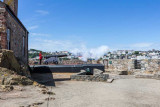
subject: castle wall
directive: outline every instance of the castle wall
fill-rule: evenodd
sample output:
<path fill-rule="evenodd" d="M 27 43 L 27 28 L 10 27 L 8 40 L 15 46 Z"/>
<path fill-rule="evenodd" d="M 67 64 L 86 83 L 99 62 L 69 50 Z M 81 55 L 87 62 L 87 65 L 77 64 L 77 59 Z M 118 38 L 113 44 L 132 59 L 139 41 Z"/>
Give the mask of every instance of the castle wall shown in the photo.
<path fill-rule="evenodd" d="M 0 5 L 0 34 L 1 48 L 4 49 L 8 49 L 13 50 L 14 53 L 17 58 L 20 62 L 24 64 L 28 64 L 28 31 L 26 29 L 19 20 L 14 14 L 12 10 L 1 2 Z M 10 33 L 10 45 L 8 45 L 7 34 L 9 29 Z M 9 46 L 10 48 L 7 47 Z"/>
<path fill-rule="evenodd" d="M 12 15 L 8 13 L 10 12 L 7 12 L 6 19 L 6 26 L 9 30 L 10 29 L 11 36 L 10 41 L 11 39 L 11 50 L 13 50 L 15 54 L 15 56 L 19 58 L 20 60 L 21 58 L 23 62 L 29 62 L 27 61 L 28 59 L 28 43 L 27 45 L 28 41 L 28 35 L 27 31 L 22 28 L 24 27 L 20 27 L 22 26 L 18 24 L 20 23 L 16 23 L 18 22 L 13 18 L 15 17 L 10 16 Z M 24 42 L 25 43 L 25 47 L 23 47 L 23 42 Z M 25 40 L 23 41 L 23 37 Z"/>
<path fill-rule="evenodd" d="M 135 63 L 135 59 L 109 59 L 107 64 L 106 67 L 106 71 L 114 72 L 117 73 L 121 71 L 127 71 L 133 73 L 137 72 L 142 73 L 155 73 L 160 71 L 160 59 L 148 59 L 140 60 L 139 63 L 139 67 L 141 68 L 136 68 L 135 65 L 136 67 Z"/>
<path fill-rule="evenodd" d="M 1 3 L 0 4 L 0 44 L 1 44 L 0 48 L 6 49 L 7 47 L 6 41 L 7 43 L 6 39 L 7 41 L 6 30 L 6 17 L 5 19 L 6 10 L 5 6 Z"/>

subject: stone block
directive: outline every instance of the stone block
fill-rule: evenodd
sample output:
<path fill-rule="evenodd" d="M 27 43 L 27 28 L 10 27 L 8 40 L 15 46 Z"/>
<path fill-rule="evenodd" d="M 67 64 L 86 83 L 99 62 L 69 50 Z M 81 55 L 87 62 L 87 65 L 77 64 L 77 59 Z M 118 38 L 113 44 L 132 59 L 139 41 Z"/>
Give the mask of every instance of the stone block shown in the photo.
<path fill-rule="evenodd" d="M 1 89 L 6 92 L 14 90 L 14 87 L 10 85 L 3 85 L 2 84 Z"/>
<path fill-rule="evenodd" d="M 115 79 L 107 79 L 107 83 L 112 83 L 114 80 Z"/>
<path fill-rule="evenodd" d="M 91 75 L 79 75 L 82 73 L 77 73 L 79 74 L 73 75 L 70 76 L 71 80 L 82 81 L 95 81 L 97 82 L 102 81 L 100 82 L 108 81 L 106 80 L 110 77 L 109 76 L 108 74 L 103 74 L 99 73 L 101 74 Z"/>
<path fill-rule="evenodd" d="M 93 75 L 98 75 L 103 74 L 103 71 L 98 69 L 93 69 Z"/>
<path fill-rule="evenodd" d="M 158 73 L 154 74 L 155 79 L 160 80 L 160 72 L 156 72 Z"/>
<path fill-rule="evenodd" d="M 2 13 L 6 11 L 6 9 L 4 8 L 0 8 L 0 12 L 2 12 Z"/>

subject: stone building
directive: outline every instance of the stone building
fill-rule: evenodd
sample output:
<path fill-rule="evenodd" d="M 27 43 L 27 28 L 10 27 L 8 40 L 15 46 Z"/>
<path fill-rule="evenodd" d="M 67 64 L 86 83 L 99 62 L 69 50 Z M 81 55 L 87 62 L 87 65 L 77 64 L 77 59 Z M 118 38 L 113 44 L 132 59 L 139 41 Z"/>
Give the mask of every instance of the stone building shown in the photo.
<path fill-rule="evenodd" d="M 14 53 L 16 57 L 20 62 L 24 64 L 28 64 L 28 35 L 29 33 L 25 27 L 19 19 L 17 15 L 18 13 L 18 0 L 4 0 L 4 2 L 0 1 L 0 48 L 2 49 L 6 49 L 13 50 Z"/>

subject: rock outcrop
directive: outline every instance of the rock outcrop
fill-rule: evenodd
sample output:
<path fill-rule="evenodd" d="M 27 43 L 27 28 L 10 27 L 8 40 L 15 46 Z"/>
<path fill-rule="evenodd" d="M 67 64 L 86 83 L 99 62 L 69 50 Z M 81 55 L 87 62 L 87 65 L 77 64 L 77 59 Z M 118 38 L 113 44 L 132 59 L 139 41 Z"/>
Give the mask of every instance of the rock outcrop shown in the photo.
<path fill-rule="evenodd" d="M 20 64 L 19 64 L 14 55 L 13 51 L 9 50 L 2 49 L 1 51 L 0 49 L 0 67 L 2 67 L 15 71 L 20 74 L 22 73 Z"/>
<path fill-rule="evenodd" d="M 10 70 L 15 71 L 15 73 L 29 77 L 30 77 L 30 73 L 28 69 L 28 66 L 24 64 L 21 64 L 19 63 L 14 55 L 13 51 L 4 49 L 1 49 L 0 52 L 0 67 L 6 68 Z"/>
<path fill-rule="evenodd" d="M 34 82 L 30 79 L 28 77 L 17 74 L 15 71 L 9 70 L 10 69 L 0 67 L 0 85 L 32 85 L 33 83 Z"/>
<path fill-rule="evenodd" d="M 33 84 L 32 80 L 31 80 L 28 78 L 30 74 L 28 70 L 27 72 L 27 67 L 24 65 L 20 65 L 15 56 L 14 55 L 13 51 L 9 50 L 2 49 L 1 51 L 0 49 L 0 85 L 31 85 Z"/>

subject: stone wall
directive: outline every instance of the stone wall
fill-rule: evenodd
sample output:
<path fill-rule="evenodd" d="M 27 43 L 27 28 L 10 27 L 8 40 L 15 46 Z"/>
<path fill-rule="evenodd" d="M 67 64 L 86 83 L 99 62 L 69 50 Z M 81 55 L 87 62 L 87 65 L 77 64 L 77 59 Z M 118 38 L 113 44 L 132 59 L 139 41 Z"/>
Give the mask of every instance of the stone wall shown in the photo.
<path fill-rule="evenodd" d="M 11 30 L 10 31 L 10 49 L 13 50 L 14 53 L 17 58 L 20 62 L 20 63 L 27 64 L 28 64 L 28 31 L 26 29 L 10 8 L 6 5 L 4 3 L 0 2 L 0 41 L 1 41 L 0 45 L 2 49 L 8 49 L 7 36 L 7 29 Z M 23 37 L 24 39 L 24 45 L 25 43 L 24 47 L 25 46 L 23 49 Z"/>
<path fill-rule="evenodd" d="M 5 7 L 1 2 L 0 5 L 0 48 L 5 48 L 3 49 L 7 48 L 6 43 L 7 38 L 6 35 L 6 24 L 5 26 L 6 20 L 5 15 L 6 11 Z"/>
<path fill-rule="evenodd" d="M 142 73 L 155 73 L 159 71 L 160 71 L 160 59 L 146 59 L 138 61 L 140 62 L 140 69 L 136 69 L 135 66 L 135 59 L 111 59 L 109 60 L 108 61 L 108 62 L 106 66 L 106 71 L 115 72 L 127 71 L 131 73 L 139 72 Z"/>
<path fill-rule="evenodd" d="M 88 73 L 84 70 L 80 71 L 82 72 L 75 74 L 77 75 L 71 75 L 70 79 L 71 77 L 71 80 L 80 81 L 88 81 L 101 82 L 106 82 L 107 80 L 108 78 L 109 80 L 109 75 L 107 74 L 103 74 L 100 72 L 104 72 L 100 70 L 99 69 L 100 73 L 98 74 L 97 75 L 97 71 L 95 75 L 85 75 Z"/>
<path fill-rule="evenodd" d="M 8 4 L 15 14 L 17 17 L 18 11 L 18 0 L 11 0 L 13 1 L 9 0 L 4 0 L 4 3 Z"/>
<path fill-rule="evenodd" d="M 28 34 L 26 30 L 18 23 L 17 22 L 14 18 L 15 17 L 10 16 L 12 15 L 7 12 L 7 14 L 6 18 L 7 16 L 6 20 L 7 18 L 6 23 L 6 27 L 10 29 L 11 31 L 11 50 L 13 50 L 16 57 L 17 57 L 23 61 L 24 63 L 27 62 L 28 62 Z M 25 48 L 23 48 L 23 36 L 25 39 L 25 43 L 24 41 L 25 45 Z"/>
<path fill-rule="evenodd" d="M 18 74 L 20 75 L 24 75 L 25 76 L 30 77 L 30 73 L 28 69 L 27 70 L 27 66 L 24 66 L 20 65 L 20 64 L 17 60 L 13 52 L 14 51 L 4 49 L 0 49 L 0 67 L 6 68 L 13 71 Z"/>
<path fill-rule="evenodd" d="M 150 60 L 141 60 L 141 70 L 149 72 L 156 72 L 160 71 L 160 59 L 152 59 Z"/>
<path fill-rule="evenodd" d="M 127 71 L 133 69 L 134 69 L 134 63 L 133 65 L 134 61 L 135 60 L 127 59 L 114 59 L 112 60 L 108 60 L 108 65 L 107 70 L 112 71 Z"/>
<path fill-rule="evenodd" d="M 15 57 L 13 51 L 4 49 L 0 49 L 0 85 L 29 85 L 33 84 L 33 80 L 32 82 L 29 78 L 31 77 L 30 73 L 26 68 L 26 67 L 20 65 L 16 58 Z"/>

